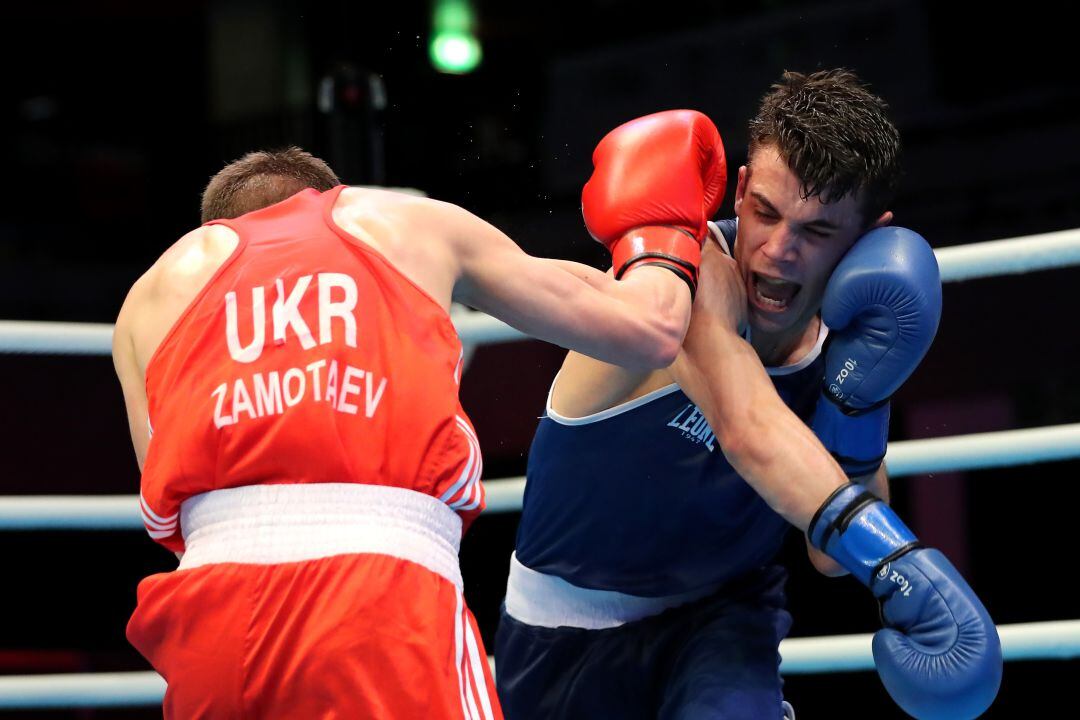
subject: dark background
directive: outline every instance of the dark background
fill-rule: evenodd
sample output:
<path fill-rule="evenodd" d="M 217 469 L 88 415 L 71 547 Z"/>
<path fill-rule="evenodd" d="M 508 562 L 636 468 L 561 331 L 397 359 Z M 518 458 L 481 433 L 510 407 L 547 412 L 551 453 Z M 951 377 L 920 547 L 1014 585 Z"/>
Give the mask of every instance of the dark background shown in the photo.
<path fill-rule="evenodd" d="M 295 143 L 327 159 L 348 183 L 413 186 L 490 219 L 532 253 L 604 263 L 581 226 L 578 199 L 593 145 L 609 128 L 638 114 L 689 106 L 711 115 L 725 138 L 732 174 L 745 157 L 745 125 L 760 97 L 783 69 L 853 68 L 889 103 L 905 141 L 905 182 L 894 208 L 898 224 L 917 228 L 936 247 L 1059 230 L 1080 226 L 1080 92 L 1068 22 L 1050 2 L 1024 2 L 1001 9 L 930 2 L 621 2 L 475 3 L 485 56 L 477 72 L 467 76 L 438 75 L 429 63 L 430 5 L 422 2 L 135 2 L 115 0 L 5 10 L 0 116 L 3 163 L 0 220 L 0 319 L 113 322 L 128 287 L 177 237 L 198 224 L 198 195 L 211 174 L 249 149 Z M 946 285 L 944 317 L 934 349 L 894 401 L 893 441 L 1080 421 L 1080 394 L 1071 376 L 1078 345 L 1075 294 L 1080 271 L 1070 269 Z M 894 480 L 895 505 L 926 543 L 940 547 L 962 568 L 998 623 L 1077 618 L 1080 605 L 1066 586 L 1075 552 L 1076 462 Z M 169 554 L 135 531 L 0 533 L 0 673 L 147 669 L 122 636 L 139 578 L 175 565 Z M 0 356 L 4 445 L 0 494 L 135 493 L 139 479 L 109 358 Z M 481 435 L 488 479 L 521 474 L 535 421 L 563 352 L 538 342 L 481 347 L 464 378 L 462 398 Z M 795 636 L 872 631 L 878 626 L 875 604 L 856 582 L 815 576 L 795 535 L 785 551 Z M 490 645 L 517 519 L 513 514 L 481 517 L 463 544 L 467 598 Z M 902 717 L 871 672 L 789 677 L 785 691 L 803 718 Z M 999 700 L 986 717 L 1003 718 L 1064 713 L 1080 661 L 1008 663 Z M 155 717 L 153 710 L 102 710 L 67 713 L 11 713 L 36 717 Z M 318 110 L 318 87 L 327 77 L 335 100 L 330 113 Z M 720 215 L 731 215 L 732 188 Z"/>

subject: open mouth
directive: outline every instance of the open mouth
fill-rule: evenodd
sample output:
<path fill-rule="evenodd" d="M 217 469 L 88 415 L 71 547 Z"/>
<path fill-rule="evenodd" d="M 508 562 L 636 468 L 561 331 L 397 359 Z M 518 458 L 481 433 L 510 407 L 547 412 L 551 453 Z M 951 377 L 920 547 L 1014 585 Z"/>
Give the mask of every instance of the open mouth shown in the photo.
<path fill-rule="evenodd" d="M 756 305 L 764 310 L 778 312 L 785 311 L 801 289 L 801 284 L 791 281 L 763 275 L 755 272 L 752 276 L 752 294 Z"/>

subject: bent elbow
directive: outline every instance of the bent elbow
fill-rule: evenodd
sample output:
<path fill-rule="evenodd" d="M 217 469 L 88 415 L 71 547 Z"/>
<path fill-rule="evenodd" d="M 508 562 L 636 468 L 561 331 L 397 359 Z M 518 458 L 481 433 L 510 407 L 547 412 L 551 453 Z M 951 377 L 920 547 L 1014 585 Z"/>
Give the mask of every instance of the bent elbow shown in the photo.
<path fill-rule="evenodd" d="M 642 370 L 655 370 L 667 368 L 674 363 L 681 349 L 685 329 L 674 322 L 651 323 L 647 328 L 638 328 L 634 341 L 626 349 L 628 355 L 616 364 Z"/>
<path fill-rule="evenodd" d="M 681 335 L 667 334 L 660 337 L 653 345 L 651 356 L 648 361 L 649 361 L 651 369 L 661 369 L 669 367 L 676 360 L 681 348 Z"/>
<path fill-rule="evenodd" d="M 651 361 L 656 369 L 667 368 L 674 362 L 682 348 L 683 343 L 689 324 L 689 312 L 684 313 L 671 313 L 661 318 L 655 331 L 657 337 L 653 343 L 653 351 Z"/>
<path fill-rule="evenodd" d="M 679 345 L 666 342 L 665 340 L 653 340 L 627 349 L 626 354 L 615 358 L 611 361 L 625 368 L 642 371 L 651 371 L 664 369 L 670 366 L 675 360 L 679 351 Z"/>

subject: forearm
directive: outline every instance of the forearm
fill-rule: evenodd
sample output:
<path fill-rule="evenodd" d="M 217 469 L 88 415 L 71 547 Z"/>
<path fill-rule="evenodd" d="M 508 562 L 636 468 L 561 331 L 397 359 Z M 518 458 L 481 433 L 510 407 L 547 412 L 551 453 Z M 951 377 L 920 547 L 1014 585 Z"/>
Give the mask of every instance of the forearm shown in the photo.
<path fill-rule="evenodd" d="M 587 286 L 576 293 L 578 301 L 572 304 L 573 322 L 563 328 L 570 335 L 573 344 L 559 343 L 595 358 L 624 367 L 648 369 L 668 367 L 678 353 L 690 319 L 691 299 L 688 287 L 671 272 L 661 267 L 640 267 L 618 280 L 593 268 L 561 261 L 554 261 L 566 272 Z M 568 297 L 560 293 L 558 300 Z"/>
<path fill-rule="evenodd" d="M 659 267 L 640 267 L 627 274 L 620 280 L 615 280 L 610 271 L 602 272 L 590 266 L 571 261 L 552 259 L 544 261 L 554 265 L 591 288 L 603 294 L 605 302 L 622 304 L 631 315 L 654 314 L 664 319 L 664 324 L 680 327 L 679 337 L 680 345 L 689 321 L 691 307 L 688 286 L 669 270 Z"/>
<path fill-rule="evenodd" d="M 779 407 L 762 407 L 750 412 L 751 420 L 732 433 L 725 433 L 725 439 L 736 433 L 737 439 L 721 440 L 721 447 L 734 468 L 776 512 L 801 531 L 806 530 L 814 514 L 831 493 L 846 483 L 847 479 L 840 467 L 804 423 L 776 398 Z"/>
<path fill-rule="evenodd" d="M 672 368 L 676 381 L 698 406 L 709 421 L 728 460 L 736 470 L 772 508 L 793 525 L 805 531 L 818 508 L 833 491 L 848 482 L 843 471 L 806 425 L 780 399 L 752 347 L 731 331 L 714 331 L 708 345 L 698 345 L 709 352 L 683 352 Z"/>
<path fill-rule="evenodd" d="M 687 286 L 673 274 L 661 268 L 649 267 L 637 269 L 619 281 L 594 268 L 581 264 L 508 253 L 504 258 L 511 267 L 504 266 L 497 272 L 475 273 L 484 283 L 472 285 L 465 302 L 493 315 L 528 334 L 610 363 L 630 368 L 659 368 L 668 366 L 677 354 L 689 320 L 691 300 Z"/>

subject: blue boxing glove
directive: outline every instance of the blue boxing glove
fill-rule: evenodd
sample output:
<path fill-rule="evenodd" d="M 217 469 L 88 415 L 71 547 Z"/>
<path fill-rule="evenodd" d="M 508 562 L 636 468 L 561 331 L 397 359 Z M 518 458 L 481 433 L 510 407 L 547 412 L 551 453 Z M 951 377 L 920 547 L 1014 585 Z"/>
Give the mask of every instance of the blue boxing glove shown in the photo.
<path fill-rule="evenodd" d="M 873 592 L 880 602 L 884 628 L 873 636 L 873 653 L 879 676 L 890 695 L 908 714 L 924 720 L 960 720 L 977 717 L 992 704 L 1001 683 L 1003 660 L 998 633 L 984 606 L 955 568 L 939 551 L 922 547 L 892 509 L 861 486 L 849 483 L 832 494 L 815 514 L 806 533 L 812 544 L 840 563 Z"/>
<path fill-rule="evenodd" d="M 941 282 L 935 255 L 925 240 L 915 232 L 897 226 L 873 229 L 857 241 L 834 270 L 824 293 L 821 315 L 831 334 L 822 389 L 811 428 L 851 478 L 873 472 L 880 466 L 885 453 L 889 422 L 889 398 L 916 368 L 934 340 L 941 314 Z"/>

